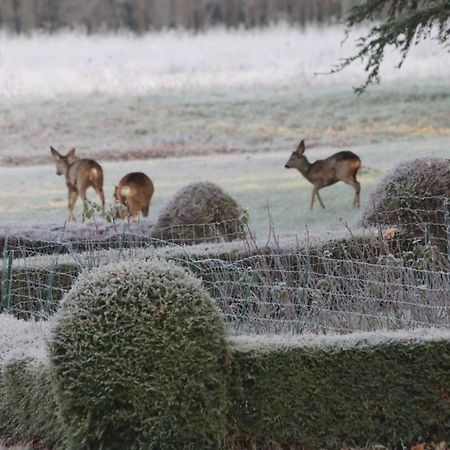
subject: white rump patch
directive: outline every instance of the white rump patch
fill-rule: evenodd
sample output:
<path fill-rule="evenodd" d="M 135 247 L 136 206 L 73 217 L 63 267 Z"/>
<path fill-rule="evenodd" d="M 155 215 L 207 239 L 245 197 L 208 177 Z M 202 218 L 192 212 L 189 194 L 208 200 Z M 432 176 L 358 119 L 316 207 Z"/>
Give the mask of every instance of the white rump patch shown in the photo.
<path fill-rule="evenodd" d="M 127 197 L 129 196 L 131 192 L 130 187 L 126 186 L 122 186 L 124 187 L 121 187 L 120 192 L 122 196 Z"/>

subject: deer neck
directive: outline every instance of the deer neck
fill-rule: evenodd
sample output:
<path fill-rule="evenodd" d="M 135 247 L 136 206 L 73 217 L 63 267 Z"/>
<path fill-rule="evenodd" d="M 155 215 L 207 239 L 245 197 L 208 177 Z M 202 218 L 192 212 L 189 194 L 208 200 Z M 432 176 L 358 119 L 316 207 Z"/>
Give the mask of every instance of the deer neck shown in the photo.
<path fill-rule="evenodd" d="M 301 165 L 298 167 L 297 168 L 300 172 L 305 178 L 309 179 L 309 172 L 312 166 L 312 164 L 305 158 L 304 158 Z"/>

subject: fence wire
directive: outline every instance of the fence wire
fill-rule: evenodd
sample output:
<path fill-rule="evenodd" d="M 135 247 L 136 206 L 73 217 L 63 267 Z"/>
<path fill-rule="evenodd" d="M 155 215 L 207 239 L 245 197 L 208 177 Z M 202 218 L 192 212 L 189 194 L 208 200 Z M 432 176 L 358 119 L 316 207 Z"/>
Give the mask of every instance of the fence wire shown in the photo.
<path fill-rule="evenodd" d="M 45 241 L 11 234 L 3 237 L 0 310 L 27 319 L 46 319 L 56 310 L 60 301 L 80 272 L 109 262 L 139 258 L 164 257 L 184 266 L 200 279 L 221 310 L 226 323 L 232 333 L 346 333 L 384 329 L 406 329 L 422 327 L 450 328 L 450 212 L 448 198 L 428 200 L 411 212 L 410 204 L 395 201 L 391 210 L 372 215 L 365 225 L 371 229 L 356 231 L 345 239 L 313 244 L 283 246 L 276 240 L 262 247 L 250 234 L 244 232 L 242 223 L 229 221 L 225 223 L 181 226 L 166 230 L 135 232 L 125 227 L 119 232 L 71 236 L 69 229 L 62 228 L 55 239 Z"/>

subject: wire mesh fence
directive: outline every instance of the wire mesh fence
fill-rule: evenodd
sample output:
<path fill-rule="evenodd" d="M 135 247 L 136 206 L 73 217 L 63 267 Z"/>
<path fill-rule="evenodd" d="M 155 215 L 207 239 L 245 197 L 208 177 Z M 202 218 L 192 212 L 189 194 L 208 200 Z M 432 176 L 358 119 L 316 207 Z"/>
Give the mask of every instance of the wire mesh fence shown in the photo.
<path fill-rule="evenodd" d="M 114 233 L 106 233 L 71 236 L 68 228 L 62 228 L 54 240 L 37 240 L 26 236 L 10 235 L 3 238 L 0 310 L 22 318 L 46 319 L 56 310 L 60 301 L 80 272 L 113 261 L 160 257 L 170 259 L 185 267 L 201 280 L 222 311 L 224 319 L 232 333 L 345 333 L 383 329 L 403 329 L 423 327 L 450 328 L 450 214 L 448 198 L 424 200 L 422 209 L 415 204 L 412 212 L 409 203 L 395 203 L 395 208 L 372 218 L 365 229 L 349 231 L 346 238 L 317 243 L 295 243 L 281 244 L 276 238 L 262 246 L 238 221 L 216 224 L 178 226 L 167 230 L 158 238 L 150 229 L 133 231 L 130 227 L 116 227 Z"/>

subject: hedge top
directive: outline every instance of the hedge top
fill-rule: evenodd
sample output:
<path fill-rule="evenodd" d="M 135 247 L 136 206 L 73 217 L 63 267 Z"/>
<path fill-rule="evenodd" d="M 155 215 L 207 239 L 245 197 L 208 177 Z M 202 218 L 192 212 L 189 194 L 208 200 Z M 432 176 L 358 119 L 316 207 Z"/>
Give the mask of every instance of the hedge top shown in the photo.
<path fill-rule="evenodd" d="M 423 328 L 412 330 L 408 330 L 390 331 L 384 330 L 372 332 L 359 332 L 343 335 L 336 334 L 318 335 L 309 334 L 305 335 L 249 335 L 233 336 L 231 339 L 231 345 L 239 348 L 240 351 L 253 351 L 258 350 L 262 352 L 270 352 L 278 349 L 309 348 L 335 349 L 337 351 L 350 348 L 365 348 L 376 347 L 388 344 L 390 342 L 416 342 L 418 343 L 436 341 L 446 341 L 450 342 L 450 329 Z"/>

